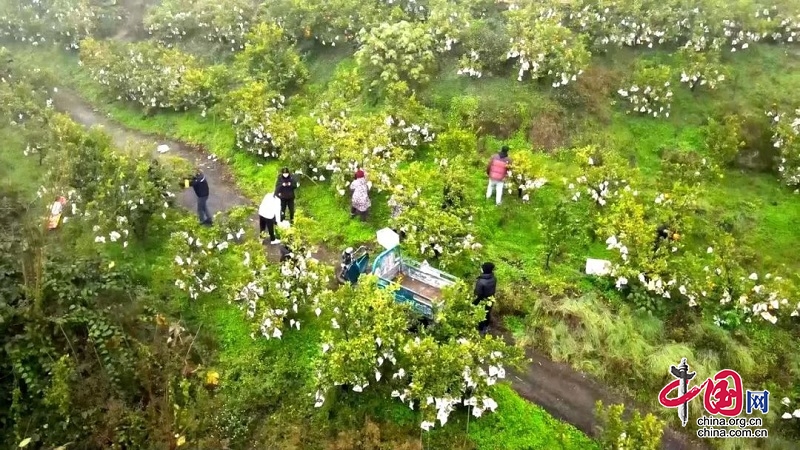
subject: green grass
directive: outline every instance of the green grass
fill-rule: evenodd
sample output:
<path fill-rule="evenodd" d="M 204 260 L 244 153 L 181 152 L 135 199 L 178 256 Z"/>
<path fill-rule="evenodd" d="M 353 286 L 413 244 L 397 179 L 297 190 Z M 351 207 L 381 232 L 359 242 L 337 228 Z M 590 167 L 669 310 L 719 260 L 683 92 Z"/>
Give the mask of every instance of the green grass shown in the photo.
<path fill-rule="evenodd" d="M 25 156 L 23 152 L 26 146 L 17 130 L 12 127 L 7 126 L 0 128 L 0 140 L 3 144 L 0 148 L 0 183 L 6 186 L 12 186 L 19 190 L 26 195 L 34 196 L 41 183 L 41 179 L 46 169 L 38 164 L 38 156 Z"/>
<path fill-rule="evenodd" d="M 493 397 L 499 404 L 497 411 L 471 423 L 469 427 L 469 436 L 480 450 L 518 450 L 541 449 L 599 449 L 598 445 L 573 427 L 556 420 L 541 408 L 519 398 L 509 386 L 501 385 L 494 389 Z"/>

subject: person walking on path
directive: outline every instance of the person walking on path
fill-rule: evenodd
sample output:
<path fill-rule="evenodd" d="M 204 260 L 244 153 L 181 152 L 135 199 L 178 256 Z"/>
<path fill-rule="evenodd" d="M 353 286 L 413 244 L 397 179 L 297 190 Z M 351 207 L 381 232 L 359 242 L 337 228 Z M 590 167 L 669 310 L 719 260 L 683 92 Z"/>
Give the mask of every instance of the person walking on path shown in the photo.
<path fill-rule="evenodd" d="M 511 161 L 508 155 L 509 148 L 507 146 L 503 146 L 498 154 L 492 156 L 487 167 L 487 174 L 489 178 L 486 195 L 487 199 L 491 198 L 493 189 L 496 189 L 496 204 L 499 205 L 501 204 L 504 183 Z"/>
<path fill-rule="evenodd" d="M 280 215 L 281 221 L 285 221 L 285 214 L 287 207 L 289 211 L 289 222 L 293 224 L 295 212 L 295 191 L 297 187 L 296 181 L 290 172 L 288 167 L 284 167 L 281 172 L 276 183 L 275 194 L 280 200 Z"/>
<path fill-rule="evenodd" d="M 353 191 L 351 201 L 351 218 L 353 218 L 357 215 L 359 215 L 362 222 L 366 220 L 367 213 L 371 205 L 371 202 L 369 196 L 369 186 L 366 180 L 364 171 L 360 169 L 355 173 L 355 180 L 350 185 L 350 190 Z"/>
<path fill-rule="evenodd" d="M 268 193 L 263 198 L 258 211 L 259 216 L 260 234 L 262 237 L 266 229 L 268 232 L 271 245 L 280 243 L 276 235 L 275 229 L 281 209 L 281 201 L 272 193 Z"/>
<path fill-rule="evenodd" d="M 197 208 L 198 218 L 201 224 L 206 225 L 212 225 L 212 216 L 209 211 L 207 204 L 210 192 L 208 182 L 206 177 L 202 170 L 198 169 L 197 173 L 191 180 L 189 184 L 193 189 L 197 197 Z"/>
<path fill-rule="evenodd" d="M 482 270 L 482 274 L 478 278 L 476 282 L 474 291 L 475 299 L 472 304 L 478 306 L 482 302 L 484 302 L 485 314 L 485 318 L 477 326 L 482 337 L 487 333 L 489 327 L 491 311 L 493 306 L 496 289 L 497 281 L 493 272 L 495 267 L 492 262 L 486 262 L 481 266 Z"/>

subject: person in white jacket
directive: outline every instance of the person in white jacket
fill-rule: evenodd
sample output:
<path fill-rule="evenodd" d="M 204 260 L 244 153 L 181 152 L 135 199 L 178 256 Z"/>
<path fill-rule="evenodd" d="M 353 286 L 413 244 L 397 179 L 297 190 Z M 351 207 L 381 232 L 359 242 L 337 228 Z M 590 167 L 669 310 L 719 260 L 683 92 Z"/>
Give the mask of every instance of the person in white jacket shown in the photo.
<path fill-rule="evenodd" d="M 271 244 L 276 244 L 280 243 L 275 233 L 275 226 L 277 225 L 279 218 L 281 206 L 281 202 L 279 198 L 275 197 L 273 193 L 266 194 L 261 203 L 258 210 L 260 226 L 260 232 L 263 236 L 265 229 L 268 230 Z"/>

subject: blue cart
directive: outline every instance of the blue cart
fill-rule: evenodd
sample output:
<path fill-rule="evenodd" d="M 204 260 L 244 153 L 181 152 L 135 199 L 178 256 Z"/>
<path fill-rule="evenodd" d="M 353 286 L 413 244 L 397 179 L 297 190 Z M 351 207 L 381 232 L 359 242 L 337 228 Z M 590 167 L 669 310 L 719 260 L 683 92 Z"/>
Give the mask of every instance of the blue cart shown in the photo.
<path fill-rule="evenodd" d="M 369 253 L 363 246 L 351 252 L 348 248 L 343 254 L 339 272 L 337 278 L 339 282 L 343 284 L 347 282 L 355 285 L 360 275 L 369 271 Z"/>
<path fill-rule="evenodd" d="M 415 310 L 427 318 L 432 319 L 434 308 L 441 305 L 442 288 L 456 284 L 458 278 L 436 269 L 426 263 L 422 263 L 404 258 L 398 245 L 379 254 L 372 265 L 372 273 L 378 277 L 379 286 L 386 288 L 394 284 L 399 285 L 399 289 L 395 292 L 395 300 L 402 303 L 410 303 Z"/>

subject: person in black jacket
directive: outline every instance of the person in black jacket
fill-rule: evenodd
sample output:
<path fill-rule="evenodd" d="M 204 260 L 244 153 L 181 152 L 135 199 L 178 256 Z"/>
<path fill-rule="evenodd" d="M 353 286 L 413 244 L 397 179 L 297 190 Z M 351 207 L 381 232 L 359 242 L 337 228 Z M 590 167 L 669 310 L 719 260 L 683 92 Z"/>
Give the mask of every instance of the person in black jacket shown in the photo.
<path fill-rule="evenodd" d="M 289 213 L 289 222 L 293 223 L 295 211 L 295 189 L 298 187 L 296 181 L 290 172 L 288 167 L 284 167 L 276 182 L 275 190 L 276 196 L 281 200 L 281 221 L 285 221 L 285 212 L 288 207 Z"/>
<path fill-rule="evenodd" d="M 656 238 L 654 242 L 653 251 L 655 254 L 660 246 L 678 239 L 679 235 L 673 231 L 672 231 L 670 226 L 666 224 L 662 224 L 656 231 Z"/>
<path fill-rule="evenodd" d="M 496 290 L 497 282 L 496 278 L 493 272 L 495 267 L 492 262 L 487 262 L 482 265 L 482 274 L 476 281 L 474 292 L 475 296 L 474 305 L 478 305 L 483 301 L 486 313 L 484 320 L 479 323 L 479 331 L 482 337 L 487 333 L 490 321 L 490 316 Z"/>
<path fill-rule="evenodd" d="M 190 180 L 190 185 L 193 189 L 197 197 L 197 206 L 198 218 L 201 224 L 206 225 L 212 225 L 212 216 L 208 209 L 207 203 L 210 191 L 207 179 L 202 170 L 198 170 L 196 175 Z"/>

